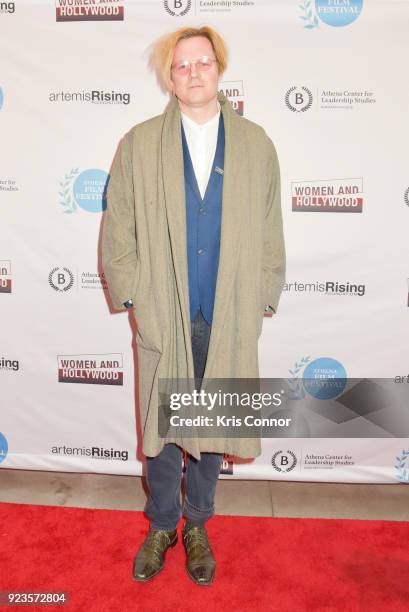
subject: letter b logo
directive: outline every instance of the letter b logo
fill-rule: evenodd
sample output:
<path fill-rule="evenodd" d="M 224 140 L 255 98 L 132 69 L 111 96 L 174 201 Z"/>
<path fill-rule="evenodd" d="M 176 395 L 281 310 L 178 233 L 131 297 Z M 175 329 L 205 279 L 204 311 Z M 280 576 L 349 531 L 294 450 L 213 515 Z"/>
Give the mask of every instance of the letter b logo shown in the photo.
<path fill-rule="evenodd" d="M 48 277 L 48 280 L 50 287 L 59 292 L 65 292 L 71 289 L 74 283 L 74 276 L 71 270 L 65 267 L 64 268 L 56 267 L 51 270 Z"/>
<path fill-rule="evenodd" d="M 297 459 L 296 455 L 292 450 L 288 450 L 284 451 L 280 450 L 273 454 L 271 461 L 273 468 L 277 471 L 283 473 L 287 473 L 294 469 L 297 463 Z"/>
<path fill-rule="evenodd" d="M 296 112 L 305 112 L 312 106 L 313 100 L 312 92 L 307 87 L 303 86 L 299 87 L 293 86 L 286 92 L 285 97 L 285 101 L 287 106 L 291 111 Z"/>
<path fill-rule="evenodd" d="M 172 16 L 183 16 L 190 10 L 191 6 L 191 0 L 164 0 L 164 6 L 166 11 Z"/>

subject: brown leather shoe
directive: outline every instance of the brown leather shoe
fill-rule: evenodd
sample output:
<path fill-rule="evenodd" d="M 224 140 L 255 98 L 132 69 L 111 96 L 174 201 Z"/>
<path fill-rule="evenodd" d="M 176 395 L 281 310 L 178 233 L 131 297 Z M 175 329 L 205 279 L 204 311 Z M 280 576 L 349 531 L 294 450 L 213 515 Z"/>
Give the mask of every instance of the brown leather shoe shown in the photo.
<path fill-rule="evenodd" d="M 149 580 L 158 574 L 164 567 L 165 554 L 168 548 L 175 546 L 178 540 L 177 530 L 171 531 L 151 529 L 150 530 L 134 559 L 133 576 L 134 580 L 141 581 L 145 581 Z"/>
<path fill-rule="evenodd" d="M 200 585 L 210 585 L 213 581 L 215 573 L 216 562 L 213 555 L 208 539 L 207 533 L 204 526 L 193 526 L 188 529 L 185 525 L 182 531 L 183 541 L 187 555 L 187 563 L 186 567 L 189 577 L 196 583 Z"/>

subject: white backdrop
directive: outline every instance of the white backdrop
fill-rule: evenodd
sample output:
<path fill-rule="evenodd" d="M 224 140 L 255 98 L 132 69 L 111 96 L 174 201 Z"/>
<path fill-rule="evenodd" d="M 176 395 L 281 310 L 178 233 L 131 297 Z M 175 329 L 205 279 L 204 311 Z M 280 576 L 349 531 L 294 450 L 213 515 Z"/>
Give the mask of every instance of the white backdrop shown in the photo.
<path fill-rule="evenodd" d="M 149 46 L 158 36 L 183 25 L 212 25 L 224 36 L 230 49 L 230 62 L 221 86 L 240 114 L 262 125 L 275 143 L 281 164 L 283 216 L 288 259 L 287 282 L 276 317 L 265 319 L 259 345 L 260 375 L 287 378 L 298 384 L 306 373 L 326 372 L 330 376 L 345 371 L 348 377 L 377 379 L 408 375 L 408 249 L 409 181 L 407 157 L 409 84 L 405 68 L 408 51 L 409 2 L 394 0 L 259 0 L 236 2 L 224 0 L 92 0 L 19 0 L 0 3 L 0 316 L 0 468 L 10 468 L 142 474 L 136 419 L 137 382 L 131 321 L 127 313 L 111 314 L 99 272 L 98 249 L 104 201 L 101 194 L 119 139 L 135 124 L 164 111 L 167 101 L 147 67 Z M 391 412 L 386 402 L 377 402 L 367 411 L 356 401 L 319 416 L 328 426 L 328 437 L 264 439 L 262 456 L 251 462 L 226 460 L 221 477 L 364 482 L 405 482 L 409 429 L 406 414 Z"/>

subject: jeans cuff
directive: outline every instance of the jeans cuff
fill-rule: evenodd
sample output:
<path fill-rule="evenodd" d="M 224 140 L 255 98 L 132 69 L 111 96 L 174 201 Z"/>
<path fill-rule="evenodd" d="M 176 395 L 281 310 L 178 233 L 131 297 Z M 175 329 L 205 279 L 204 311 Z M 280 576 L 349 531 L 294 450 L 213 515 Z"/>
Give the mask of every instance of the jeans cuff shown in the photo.
<path fill-rule="evenodd" d="M 214 502 L 210 507 L 206 509 L 201 509 L 195 506 L 189 502 L 189 501 L 186 495 L 185 498 L 183 508 L 183 515 L 188 519 L 192 521 L 203 521 L 209 519 L 214 515 L 215 511 Z"/>

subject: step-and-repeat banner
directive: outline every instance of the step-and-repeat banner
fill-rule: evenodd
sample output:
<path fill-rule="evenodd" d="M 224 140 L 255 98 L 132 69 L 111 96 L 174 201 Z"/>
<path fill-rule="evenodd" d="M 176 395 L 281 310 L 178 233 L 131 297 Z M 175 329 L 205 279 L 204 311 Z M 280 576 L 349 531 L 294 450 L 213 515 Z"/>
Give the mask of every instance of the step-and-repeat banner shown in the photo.
<path fill-rule="evenodd" d="M 19 0 L 0 2 L 0 338 L 0 468 L 142 474 L 143 459 L 138 446 L 137 387 L 133 318 L 127 313 L 110 313 L 99 255 L 101 227 L 105 205 L 104 190 L 118 141 L 132 126 L 164 111 L 167 101 L 148 65 L 150 46 L 160 35 L 186 25 L 212 25 L 226 38 L 231 59 L 220 86 L 238 113 L 263 126 L 275 144 L 281 165 L 282 203 L 287 252 L 287 279 L 277 315 L 265 318 L 259 344 L 260 377 L 285 379 L 297 399 L 311 395 L 296 426 L 280 437 L 263 439 L 262 455 L 251 462 L 225 456 L 221 478 L 404 483 L 409 481 L 409 407 L 406 398 L 409 381 L 409 261 L 408 82 L 405 63 L 409 53 L 409 2 L 392 0 L 98 0 Z M 320 386 L 316 395 L 304 381 L 353 379 L 355 384 Z"/>

